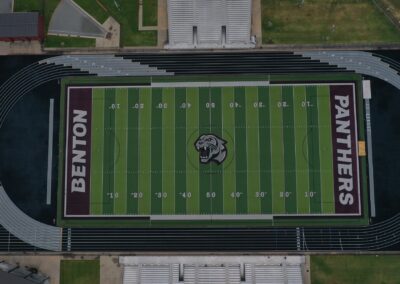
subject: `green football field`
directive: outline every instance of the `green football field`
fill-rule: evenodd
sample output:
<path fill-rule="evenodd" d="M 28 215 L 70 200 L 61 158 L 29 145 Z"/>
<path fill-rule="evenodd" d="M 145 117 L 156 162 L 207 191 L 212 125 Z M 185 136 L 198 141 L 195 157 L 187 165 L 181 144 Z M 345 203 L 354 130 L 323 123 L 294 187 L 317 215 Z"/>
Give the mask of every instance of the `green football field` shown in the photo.
<path fill-rule="evenodd" d="M 74 178 L 72 191 L 83 195 L 69 195 L 69 186 L 65 177 L 64 216 L 142 217 L 192 219 L 210 216 L 217 218 L 259 218 L 270 215 L 334 215 L 340 213 L 335 208 L 334 158 L 333 151 L 331 84 L 294 84 L 270 85 L 263 82 L 235 84 L 222 83 L 209 85 L 192 83 L 145 86 L 115 86 L 69 87 L 67 99 L 67 137 L 88 135 L 85 151 L 87 160 L 80 156 L 86 178 Z M 67 142 L 66 158 L 72 155 L 72 167 L 76 177 L 83 172 L 82 166 L 77 166 L 79 142 Z"/>

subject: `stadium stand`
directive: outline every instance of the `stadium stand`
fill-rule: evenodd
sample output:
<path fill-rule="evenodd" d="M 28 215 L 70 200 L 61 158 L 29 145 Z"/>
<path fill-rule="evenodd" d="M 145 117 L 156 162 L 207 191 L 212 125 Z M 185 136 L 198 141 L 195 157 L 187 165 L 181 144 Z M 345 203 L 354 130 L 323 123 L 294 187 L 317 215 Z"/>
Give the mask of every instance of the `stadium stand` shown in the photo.
<path fill-rule="evenodd" d="M 61 251 L 62 235 L 62 229 L 39 222 L 33 219 L 21 211 L 10 199 L 1 185 L 0 186 L 0 224 L 15 236 L 22 240 L 39 248 L 56 251 Z"/>
<path fill-rule="evenodd" d="M 248 48 L 255 47 L 255 43 L 251 39 L 251 0 L 168 0 L 168 14 L 169 42 L 165 47 L 170 49 L 189 48 Z"/>
<path fill-rule="evenodd" d="M 124 275 L 123 279 L 124 283 L 130 283 L 153 284 L 160 284 L 179 283 L 179 264 L 167 264 L 165 265 L 145 265 L 131 266 L 127 266 L 124 271 Z"/>
<path fill-rule="evenodd" d="M 358 73 L 375 77 L 390 83 L 400 90 L 400 79 L 399 75 L 395 69 L 391 68 L 391 66 L 378 57 L 369 52 L 353 51 L 311 51 L 309 52 L 299 52 L 302 56 L 328 63 L 349 70 L 355 71 Z"/>
<path fill-rule="evenodd" d="M 303 283 L 301 269 L 300 265 L 286 265 L 286 263 L 282 263 L 282 265 L 267 265 L 249 264 L 245 265 L 246 283 L 266 283 L 264 284 L 282 283 L 299 284 Z"/>
<path fill-rule="evenodd" d="M 257 73 L 270 74 L 303 73 L 340 72 L 350 72 L 327 63 L 308 59 L 300 55 L 294 55 L 290 52 L 254 52 L 250 53 L 238 52 L 220 52 L 216 53 L 194 52 L 182 52 L 178 53 L 144 53 L 126 54 L 116 55 L 128 59 L 160 69 L 164 69 L 168 72 L 172 72 L 176 75 L 211 74 L 240 74 Z"/>
<path fill-rule="evenodd" d="M 94 74 L 100 76 L 136 76 L 171 75 L 164 70 L 160 70 L 155 67 L 150 67 L 147 65 L 125 59 L 121 57 L 117 57 L 113 55 L 66 55 L 62 56 L 53 57 L 40 61 L 40 63 L 54 64 L 67 66 L 84 71 L 86 71 L 90 74 Z"/>
<path fill-rule="evenodd" d="M 149 283 L 156 284 L 207 284 L 211 283 L 216 284 L 222 283 L 239 284 L 255 284 L 259 283 L 268 284 L 303 284 L 302 266 L 306 258 L 298 256 L 283 257 L 279 256 L 266 257 L 262 256 L 229 256 L 225 257 L 217 256 L 210 257 L 202 256 L 196 257 L 192 256 L 178 257 L 159 257 L 155 256 L 145 257 L 120 257 L 120 263 L 124 265 L 124 284 Z"/>
<path fill-rule="evenodd" d="M 222 283 L 239 284 L 241 283 L 240 266 L 239 264 L 232 264 L 230 265 L 221 265 L 217 266 L 201 265 L 184 265 L 184 284 L 193 284 Z"/>

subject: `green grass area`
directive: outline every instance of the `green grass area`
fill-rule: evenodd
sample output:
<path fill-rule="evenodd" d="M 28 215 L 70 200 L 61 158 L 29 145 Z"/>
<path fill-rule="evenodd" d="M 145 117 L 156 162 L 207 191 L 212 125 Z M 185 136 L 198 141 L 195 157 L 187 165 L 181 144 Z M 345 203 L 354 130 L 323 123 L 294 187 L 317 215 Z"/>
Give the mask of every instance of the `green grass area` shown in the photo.
<path fill-rule="evenodd" d="M 99 260 L 61 260 L 60 275 L 60 284 L 88 284 L 86 283 L 95 284 L 100 284 L 100 264 Z"/>
<path fill-rule="evenodd" d="M 400 255 L 340 255 L 326 255 L 324 256 L 311 256 L 311 283 L 316 284 L 351 284 L 355 283 L 372 284 L 396 284 L 400 283 Z"/>
<path fill-rule="evenodd" d="M 143 2 L 143 25 L 146 26 L 156 26 L 157 24 L 157 11 L 158 1 L 156 0 L 146 0 L 144 1 Z"/>
<path fill-rule="evenodd" d="M 102 2 L 98 2 L 94 0 L 75 0 L 76 3 L 93 17 L 101 24 L 105 22 L 109 16 L 109 12 L 107 10 L 106 6 L 101 6 Z"/>
<path fill-rule="evenodd" d="M 58 47 L 62 48 L 62 47 L 66 48 L 73 47 L 95 47 L 96 40 L 91 38 L 70 37 L 58 36 L 47 36 L 44 43 L 46 47 Z"/>
<path fill-rule="evenodd" d="M 262 0 L 262 16 L 263 44 L 325 44 L 348 43 L 396 43 L 400 42 L 400 33 L 397 29 L 385 16 L 381 11 L 374 6 L 373 1 L 367 0 L 307 0 L 303 1 L 297 0 Z"/>
<path fill-rule="evenodd" d="M 33 11 L 42 11 L 43 5 L 43 1 L 38 0 L 36 1 L 17 0 L 14 0 L 14 11 L 17 12 L 23 12 L 28 11 L 26 12 Z"/>
<path fill-rule="evenodd" d="M 121 25 L 121 46 L 155 46 L 157 43 L 157 31 L 148 31 L 138 32 L 138 19 L 139 1 L 137 0 L 78 0 L 74 1 L 102 24 L 110 15 Z M 14 7 L 15 12 L 39 11 L 44 15 L 46 31 L 47 31 L 51 17 L 60 0 L 15 0 Z M 144 4 L 144 19 L 145 25 L 150 25 L 157 24 L 157 0 L 146 0 Z M 53 38 L 45 42 L 46 47 L 60 47 L 61 42 L 64 42 L 65 47 L 82 47 L 93 46 L 87 41 L 76 41 L 72 40 L 68 41 L 63 39 L 57 40 Z"/>
<path fill-rule="evenodd" d="M 121 25 L 121 46 L 153 46 L 157 44 L 157 31 L 144 31 L 142 32 L 138 30 L 138 20 L 139 0 L 101 0 L 97 1 L 89 0 L 76 0 L 77 3 L 102 24 L 110 15 Z M 157 17 L 157 0 L 146 0 L 144 4 L 144 17 L 149 19 L 151 24 Z M 151 2 L 148 5 L 146 2 Z M 117 7 L 115 3 L 119 4 Z"/>

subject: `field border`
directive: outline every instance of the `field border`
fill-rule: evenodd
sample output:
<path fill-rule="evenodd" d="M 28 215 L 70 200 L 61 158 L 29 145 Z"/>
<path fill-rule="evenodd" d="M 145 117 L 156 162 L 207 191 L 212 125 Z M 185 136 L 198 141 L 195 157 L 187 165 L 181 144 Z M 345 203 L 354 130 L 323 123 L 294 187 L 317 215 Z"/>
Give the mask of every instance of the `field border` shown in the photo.
<path fill-rule="evenodd" d="M 63 184 L 64 184 L 63 170 L 65 146 L 65 104 L 66 92 L 69 85 L 78 86 L 108 85 L 113 86 L 117 84 L 124 86 L 144 86 L 153 83 L 170 83 L 186 81 L 195 82 L 207 82 L 219 81 L 234 82 L 239 80 L 248 81 L 268 81 L 271 85 L 275 84 L 316 83 L 355 83 L 355 91 L 358 140 L 365 140 L 365 130 L 361 80 L 363 76 L 353 73 L 326 73 L 322 74 L 288 74 L 282 75 L 260 74 L 197 76 L 173 76 L 151 77 L 125 77 L 121 78 L 115 77 L 65 77 L 61 82 L 60 116 L 59 171 L 59 176 L 57 202 L 57 224 L 61 226 L 84 227 L 178 227 L 207 227 L 267 226 L 271 225 L 286 226 L 299 226 L 342 225 L 347 226 L 368 224 L 369 217 L 367 196 L 368 197 L 366 157 L 359 157 L 360 185 L 361 211 L 361 215 L 344 216 L 340 215 L 326 215 L 284 216 L 274 215 L 274 219 L 252 220 L 195 220 L 162 220 L 136 219 L 129 216 L 123 217 L 109 217 L 105 219 L 101 217 L 82 217 L 78 219 L 73 219 L 63 216 L 64 205 L 62 199 L 64 192 Z"/>

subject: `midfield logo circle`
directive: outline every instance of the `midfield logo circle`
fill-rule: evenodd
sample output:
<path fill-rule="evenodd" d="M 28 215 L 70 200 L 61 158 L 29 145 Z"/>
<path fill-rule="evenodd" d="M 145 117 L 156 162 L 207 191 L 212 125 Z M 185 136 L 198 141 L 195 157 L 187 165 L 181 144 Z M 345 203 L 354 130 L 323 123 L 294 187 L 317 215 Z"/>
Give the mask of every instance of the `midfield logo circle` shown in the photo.
<path fill-rule="evenodd" d="M 227 141 L 213 134 L 202 134 L 196 141 L 194 145 L 196 149 L 199 153 L 199 157 L 200 163 L 205 164 L 209 164 L 207 163 L 214 162 L 218 164 L 218 165 L 224 162 L 227 156 L 227 149 L 226 147 Z"/>

